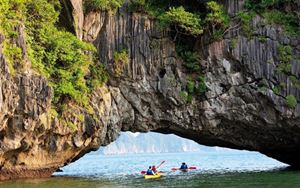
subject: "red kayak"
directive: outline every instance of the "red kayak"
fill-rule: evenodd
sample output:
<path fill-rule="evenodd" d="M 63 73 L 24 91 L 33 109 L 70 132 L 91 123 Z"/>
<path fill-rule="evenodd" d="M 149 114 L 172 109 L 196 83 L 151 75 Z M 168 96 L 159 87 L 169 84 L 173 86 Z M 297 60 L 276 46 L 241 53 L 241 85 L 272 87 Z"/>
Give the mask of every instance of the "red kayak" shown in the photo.
<path fill-rule="evenodd" d="M 188 167 L 188 169 L 172 168 L 171 170 L 173 171 L 180 170 L 183 172 L 186 172 L 190 170 L 195 170 L 198 168 L 196 167 L 191 166 L 193 167 Z"/>

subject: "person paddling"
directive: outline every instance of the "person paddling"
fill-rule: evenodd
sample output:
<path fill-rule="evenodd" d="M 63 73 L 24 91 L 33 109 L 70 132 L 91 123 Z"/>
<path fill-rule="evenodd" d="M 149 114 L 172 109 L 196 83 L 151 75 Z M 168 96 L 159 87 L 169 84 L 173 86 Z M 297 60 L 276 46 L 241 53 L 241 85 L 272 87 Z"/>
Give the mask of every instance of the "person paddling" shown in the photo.
<path fill-rule="evenodd" d="M 151 166 L 149 166 L 148 171 L 147 169 L 146 175 L 155 175 L 154 171 L 153 171 Z"/>
<path fill-rule="evenodd" d="M 148 172 L 151 176 L 153 172 L 154 176 L 155 175 L 160 173 L 157 171 L 158 168 L 165 163 L 165 161 L 163 161 L 156 167 L 155 165 L 151 166 L 148 167 L 150 168 L 146 171 L 141 171 L 141 174 L 145 174 L 148 175 Z"/>
<path fill-rule="evenodd" d="M 179 169 L 184 170 L 188 169 L 188 167 L 186 163 L 184 162 L 183 162 Z"/>
<path fill-rule="evenodd" d="M 152 167 L 152 171 L 155 173 L 157 173 L 157 170 L 154 164 Z"/>

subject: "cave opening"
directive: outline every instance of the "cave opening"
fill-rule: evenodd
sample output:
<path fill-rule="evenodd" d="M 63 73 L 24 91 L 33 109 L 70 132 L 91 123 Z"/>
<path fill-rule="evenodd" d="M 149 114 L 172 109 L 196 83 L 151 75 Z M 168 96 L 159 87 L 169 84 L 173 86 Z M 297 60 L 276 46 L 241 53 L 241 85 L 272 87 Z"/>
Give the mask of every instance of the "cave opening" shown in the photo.
<path fill-rule="evenodd" d="M 174 169 L 179 168 L 183 161 L 192 168 L 191 173 L 199 174 L 208 173 L 208 174 L 215 173 L 219 174 L 235 172 L 270 171 L 270 170 L 286 168 L 287 165 L 266 156 L 257 152 L 242 150 L 237 150 L 214 146 L 215 147 L 201 145 L 191 140 L 183 138 L 173 134 L 165 134 L 154 132 L 143 133 L 137 132 L 121 132 L 118 139 L 106 146 L 101 147 L 99 150 L 91 152 L 87 154 L 78 160 L 64 167 L 53 175 L 58 176 L 95 177 L 114 177 L 134 175 L 139 176 L 141 172 L 147 170 L 148 166 L 154 165 L 159 166 L 159 170 L 169 175 L 173 175 L 177 173 Z"/>

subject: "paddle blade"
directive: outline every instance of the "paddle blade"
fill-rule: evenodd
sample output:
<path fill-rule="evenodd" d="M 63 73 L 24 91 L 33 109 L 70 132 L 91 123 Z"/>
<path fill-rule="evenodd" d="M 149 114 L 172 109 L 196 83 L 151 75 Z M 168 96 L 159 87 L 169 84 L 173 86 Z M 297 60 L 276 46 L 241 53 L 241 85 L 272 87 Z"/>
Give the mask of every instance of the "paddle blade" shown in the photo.
<path fill-rule="evenodd" d="M 172 168 L 171 170 L 175 171 L 179 169 L 177 168 Z"/>
<path fill-rule="evenodd" d="M 156 167 L 159 168 L 163 163 L 164 165 L 165 161 L 163 161 Z"/>
<path fill-rule="evenodd" d="M 146 174 L 146 171 L 141 171 L 141 174 Z"/>

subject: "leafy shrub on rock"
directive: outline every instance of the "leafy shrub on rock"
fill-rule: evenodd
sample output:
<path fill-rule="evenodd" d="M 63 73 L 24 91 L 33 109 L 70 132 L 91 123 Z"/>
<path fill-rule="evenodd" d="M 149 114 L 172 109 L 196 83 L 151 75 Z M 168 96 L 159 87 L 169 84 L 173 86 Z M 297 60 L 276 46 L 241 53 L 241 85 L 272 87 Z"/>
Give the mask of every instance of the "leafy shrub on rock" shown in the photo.
<path fill-rule="evenodd" d="M 288 107 L 292 108 L 296 108 L 297 104 L 297 100 L 294 95 L 289 95 L 287 96 L 286 97 L 286 103 Z"/>
<path fill-rule="evenodd" d="M 230 19 L 226 12 L 224 11 L 224 7 L 220 4 L 214 1 L 211 1 L 207 3 L 207 8 L 209 11 L 207 15 L 206 16 L 205 21 L 210 29 L 209 31 L 212 32 L 213 38 L 213 39 L 217 40 L 221 39 L 226 31 L 227 28 L 229 27 Z"/>
<path fill-rule="evenodd" d="M 128 64 L 129 64 L 129 55 L 127 51 L 125 50 L 120 50 L 122 51 L 118 51 L 114 52 L 113 56 L 114 62 L 113 67 L 114 65 L 114 72 L 116 76 L 121 76 L 123 74 L 124 66 Z"/>
<path fill-rule="evenodd" d="M 85 2 L 84 0 L 84 5 L 85 11 L 98 11 L 102 10 L 107 11 L 114 11 L 122 6 L 124 2 L 124 0 L 86 0 Z"/>
<path fill-rule="evenodd" d="M 172 6 L 169 10 L 162 14 L 159 18 L 161 26 L 162 27 L 167 27 L 174 26 L 175 29 L 177 33 L 179 33 L 189 35 L 198 35 L 203 33 L 203 29 L 202 29 L 200 16 L 196 14 L 186 11 L 184 7 L 182 6 L 176 8 Z M 184 29 L 182 30 L 184 31 L 180 31 L 180 28 Z"/>

